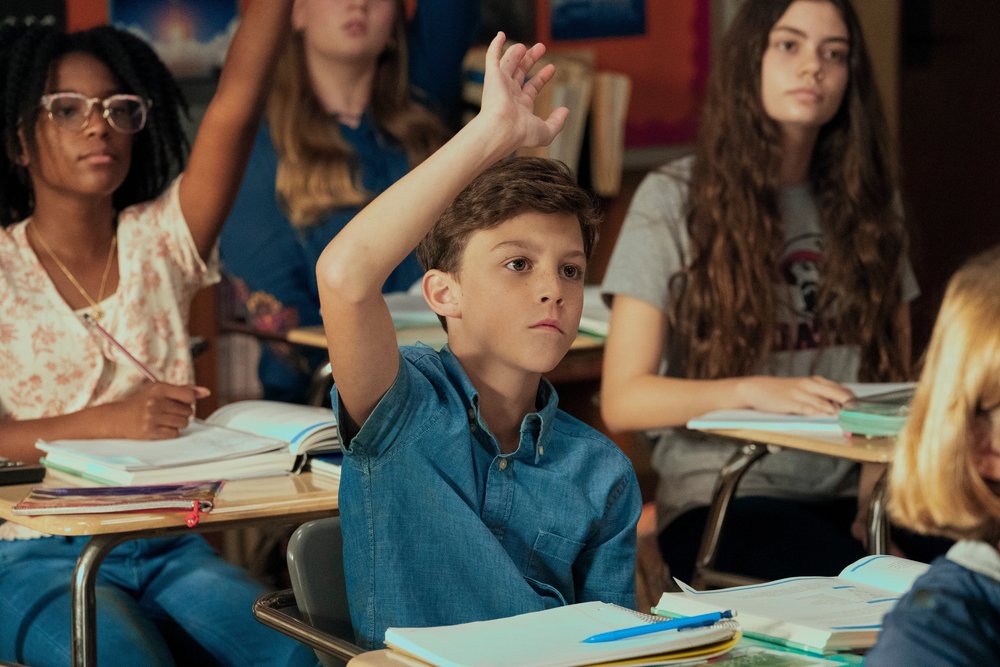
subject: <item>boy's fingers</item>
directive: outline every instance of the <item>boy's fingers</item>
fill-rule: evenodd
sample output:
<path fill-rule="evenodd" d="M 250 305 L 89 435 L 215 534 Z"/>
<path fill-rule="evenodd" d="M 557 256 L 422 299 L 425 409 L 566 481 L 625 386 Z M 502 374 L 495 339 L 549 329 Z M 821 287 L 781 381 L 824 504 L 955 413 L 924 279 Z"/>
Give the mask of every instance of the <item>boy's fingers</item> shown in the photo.
<path fill-rule="evenodd" d="M 519 66 L 523 56 L 525 48 L 523 44 L 516 43 L 510 46 L 504 53 L 500 60 L 500 70 L 504 75 L 514 77 Z"/>
<path fill-rule="evenodd" d="M 570 112 L 567 107 L 559 107 L 553 111 L 545 121 L 547 127 L 551 130 L 553 138 L 560 132 Z"/>
<path fill-rule="evenodd" d="M 534 99 L 544 86 L 550 81 L 554 74 L 555 70 L 555 66 L 550 63 L 544 67 L 527 81 L 524 85 L 523 89 Z"/>
<path fill-rule="evenodd" d="M 502 54 L 502 47 L 506 39 L 505 35 L 502 31 L 497 33 L 497 34 L 490 43 L 487 50 L 487 63 L 494 61 L 499 61 Z"/>
<path fill-rule="evenodd" d="M 521 60 L 521 66 L 525 73 L 529 72 L 531 69 L 546 52 L 546 47 L 541 43 L 537 43 L 527 50 Z"/>

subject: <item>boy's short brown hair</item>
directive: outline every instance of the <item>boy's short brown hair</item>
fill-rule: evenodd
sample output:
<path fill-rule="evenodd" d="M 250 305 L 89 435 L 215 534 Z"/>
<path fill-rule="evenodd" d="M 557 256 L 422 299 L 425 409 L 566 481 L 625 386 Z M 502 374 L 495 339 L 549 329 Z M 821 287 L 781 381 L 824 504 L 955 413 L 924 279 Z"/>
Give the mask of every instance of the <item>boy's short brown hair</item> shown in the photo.
<path fill-rule="evenodd" d="M 450 273 L 458 272 L 469 236 L 477 230 L 493 228 L 523 213 L 568 214 L 578 219 L 582 235 L 585 255 L 589 258 L 597 238 L 600 218 L 592 196 L 578 185 L 568 167 L 559 161 L 535 157 L 508 157 L 495 164 L 472 181 L 454 200 L 416 249 L 417 257 L 425 270 L 436 269 Z"/>

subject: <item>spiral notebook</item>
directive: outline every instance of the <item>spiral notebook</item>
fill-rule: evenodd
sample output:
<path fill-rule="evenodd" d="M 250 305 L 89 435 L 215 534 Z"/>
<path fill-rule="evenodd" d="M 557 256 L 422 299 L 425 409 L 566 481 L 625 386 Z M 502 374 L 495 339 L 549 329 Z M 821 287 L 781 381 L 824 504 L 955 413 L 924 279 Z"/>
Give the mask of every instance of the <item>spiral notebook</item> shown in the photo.
<path fill-rule="evenodd" d="M 667 630 L 636 637 L 600 643 L 582 643 L 583 639 L 599 633 L 662 621 L 662 617 L 643 614 L 617 605 L 600 602 L 585 602 L 493 620 L 424 628 L 388 628 L 385 635 L 385 643 L 392 649 L 439 667 L 570 667 L 578 665 L 613 664 L 624 661 L 629 665 L 662 664 L 701 657 L 707 658 L 723 654 L 734 646 L 739 636 L 738 625 L 732 621 L 724 621 L 709 627 L 684 630 Z"/>

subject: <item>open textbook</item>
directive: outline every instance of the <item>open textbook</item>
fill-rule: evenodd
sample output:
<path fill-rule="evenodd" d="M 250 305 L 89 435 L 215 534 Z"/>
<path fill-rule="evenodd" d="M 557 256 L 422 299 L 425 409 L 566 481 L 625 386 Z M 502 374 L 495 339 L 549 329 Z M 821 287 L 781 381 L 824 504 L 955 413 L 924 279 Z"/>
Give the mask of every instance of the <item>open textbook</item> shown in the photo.
<path fill-rule="evenodd" d="M 233 403 L 216 410 L 207 420 L 193 422 L 176 438 L 164 440 L 97 439 L 81 440 L 38 441 L 35 446 L 44 452 L 43 462 L 46 467 L 104 484 L 128 485 L 173 483 L 209 479 L 234 479 L 284 474 L 301 470 L 308 455 L 339 450 L 339 441 L 334 414 L 330 409 L 272 401 L 252 400 Z"/>
<path fill-rule="evenodd" d="M 887 555 L 876 555 L 863 558 L 846 567 L 837 577 L 795 577 L 759 584 L 698 592 L 685 583 L 675 580 L 682 589 L 681 593 L 664 593 L 653 611 L 662 616 L 690 616 L 723 609 L 736 609 L 741 629 L 748 636 L 775 642 L 793 648 L 822 652 L 868 648 L 875 643 L 884 616 L 927 568 L 927 564 Z"/>
<path fill-rule="evenodd" d="M 730 430 L 737 429 L 775 431 L 785 431 L 841 434 L 842 430 L 837 414 L 812 416 L 775 413 L 746 409 L 737 410 L 719 410 L 710 412 L 690 420 L 687 424 L 687 428 L 701 430 Z M 855 396 L 861 398 L 889 392 L 899 391 L 913 388 L 915 383 L 845 383 L 844 386 L 853 392 Z"/>
<path fill-rule="evenodd" d="M 394 650 L 438 667 L 552 667 L 601 664 L 642 665 L 662 665 L 721 655 L 734 647 L 739 637 L 739 628 L 734 621 L 722 621 L 711 626 L 684 630 L 666 630 L 625 639 L 585 644 L 584 639 L 593 635 L 658 621 L 662 619 L 604 602 L 584 602 L 493 620 L 424 628 L 388 628 L 385 634 L 385 643 Z"/>

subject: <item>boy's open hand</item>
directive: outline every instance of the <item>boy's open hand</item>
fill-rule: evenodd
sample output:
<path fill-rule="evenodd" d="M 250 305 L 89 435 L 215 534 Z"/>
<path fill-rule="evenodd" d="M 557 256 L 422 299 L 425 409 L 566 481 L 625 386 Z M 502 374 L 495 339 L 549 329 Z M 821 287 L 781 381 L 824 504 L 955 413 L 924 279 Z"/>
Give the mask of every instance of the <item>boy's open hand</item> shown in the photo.
<path fill-rule="evenodd" d="M 565 106 L 552 111 L 546 120 L 535 116 L 533 109 L 536 96 L 551 79 L 555 70 L 554 65 L 548 64 L 529 79 L 527 74 L 545 52 L 545 46 L 539 42 L 529 49 L 522 44 L 514 44 L 502 53 L 506 37 L 501 31 L 492 41 L 487 51 L 481 116 L 494 131 L 508 133 L 511 143 L 518 147 L 523 146 L 530 147 L 548 145 L 561 130 L 569 112 Z"/>

